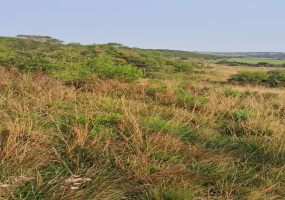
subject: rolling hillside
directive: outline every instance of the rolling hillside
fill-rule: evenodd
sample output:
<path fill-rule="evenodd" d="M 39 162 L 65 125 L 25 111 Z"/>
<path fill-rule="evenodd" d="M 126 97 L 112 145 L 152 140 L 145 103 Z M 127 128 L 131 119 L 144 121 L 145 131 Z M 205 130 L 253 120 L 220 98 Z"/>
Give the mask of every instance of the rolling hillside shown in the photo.
<path fill-rule="evenodd" d="M 187 52 L 156 50 L 142 50 L 115 43 L 84 45 L 78 43 L 64 44 L 59 40 L 46 36 L 22 35 L 16 38 L 0 37 L 0 44 L 0 193 L 0 199 L 99 199 L 186 200 L 197 199 L 285 199 L 285 193 L 285 95 L 284 91 L 285 71 L 280 68 L 215 65 L 214 63 L 176 60 L 169 57 L 201 56 Z"/>

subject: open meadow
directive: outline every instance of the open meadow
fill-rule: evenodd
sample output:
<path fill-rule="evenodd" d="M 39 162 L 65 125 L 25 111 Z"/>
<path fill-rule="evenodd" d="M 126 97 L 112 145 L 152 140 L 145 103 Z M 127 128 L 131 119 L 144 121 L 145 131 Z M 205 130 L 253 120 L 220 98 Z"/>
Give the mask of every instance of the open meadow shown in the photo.
<path fill-rule="evenodd" d="M 0 199 L 143 199 L 148 200 L 179 199 L 246 199 L 250 200 L 285 199 L 285 96 L 284 87 L 274 87 L 262 84 L 243 84 L 227 81 L 245 67 L 211 65 L 198 65 L 194 63 L 178 62 L 165 59 L 158 54 L 149 53 L 116 47 L 111 45 L 87 47 L 81 46 L 50 45 L 51 51 L 40 55 L 52 54 L 44 59 L 56 64 L 47 66 L 39 56 L 33 59 L 39 63 L 24 66 L 21 59 L 16 56 L 3 62 L 0 71 L 0 170 Z M 113 62 L 133 62 L 135 60 L 145 74 L 129 65 L 124 66 Z M 3 47 L 10 55 L 17 53 L 17 48 Z M 89 55 L 83 68 L 75 64 L 82 61 Z M 257 68 L 265 73 L 275 69 L 269 68 Z M 35 66 L 45 66 L 40 70 L 34 70 Z M 78 55 L 74 53 L 79 51 L 84 53 Z M 113 56 L 107 58 L 107 52 Z"/>
<path fill-rule="evenodd" d="M 281 64 L 279 65 L 285 64 L 285 60 L 283 59 L 277 59 L 261 58 L 231 58 L 228 60 L 233 61 L 246 63 L 253 64 L 257 64 L 261 62 L 265 62 L 271 64 Z"/>
<path fill-rule="evenodd" d="M 212 199 L 280 199 L 284 197 L 284 171 L 285 149 L 284 144 L 285 122 L 285 98 L 284 90 L 267 88 L 259 86 L 254 87 L 216 84 L 189 78 L 167 80 L 143 79 L 135 83 L 124 83 L 117 80 L 99 80 L 86 83 L 79 88 L 68 86 L 43 74 L 21 74 L 17 71 L 7 71 L 1 68 L 1 155 L 0 194 L 2 198 L 17 199 L 80 199 L 90 197 L 94 199 L 191 199 L 195 198 Z"/>

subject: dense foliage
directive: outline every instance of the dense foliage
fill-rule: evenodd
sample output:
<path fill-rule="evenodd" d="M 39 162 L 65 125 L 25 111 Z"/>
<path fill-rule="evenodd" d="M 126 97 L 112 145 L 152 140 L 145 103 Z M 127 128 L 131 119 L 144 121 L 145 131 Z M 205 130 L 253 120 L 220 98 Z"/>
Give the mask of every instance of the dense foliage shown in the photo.
<path fill-rule="evenodd" d="M 282 70 L 278 69 L 280 70 L 266 71 L 268 72 L 262 71 L 240 71 L 239 73 L 232 75 L 230 81 L 236 81 L 243 84 L 255 84 L 253 85 L 261 84 L 268 85 L 273 87 L 280 86 L 285 86 L 285 70 Z"/>
<path fill-rule="evenodd" d="M 226 57 L 224 56 L 202 53 L 193 52 L 177 50 L 159 49 L 155 49 L 150 51 L 156 51 L 161 52 L 163 56 L 168 57 L 177 57 L 181 59 L 181 60 L 185 60 L 191 58 L 205 60 L 213 60 L 222 59 Z"/>
<path fill-rule="evenodd" d="M 56 77 L 70 80 L 89 79 L 96 75 L 103 76 L 107 78 L 121 78 L 127 80 L 136 80 L 144 76 L 158 76 L 165 73 L 192 72 L 196 64 L 187 62 L 170 60 L 164 57 L 160 52 L 154 51 L 140 51 L 137 49 L 127 47 L 121 44 L 113 43 L 103 44 L 83 45 L 76 43 L 62 44 L 62 41 L 46 36 L 24 35 L 18 35 L 18 38 L 4 37 L 0 37 L 0 65 L 7 67 L 16 67 L 23 70 L 37 70 L 44 71 Z"/>

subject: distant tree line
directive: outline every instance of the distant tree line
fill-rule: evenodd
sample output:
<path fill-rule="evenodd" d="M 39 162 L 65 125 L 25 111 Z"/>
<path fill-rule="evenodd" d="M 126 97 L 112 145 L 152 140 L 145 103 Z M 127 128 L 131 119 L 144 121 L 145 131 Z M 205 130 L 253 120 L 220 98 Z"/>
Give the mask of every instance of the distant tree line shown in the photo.
<path fill-rule="evenodd" d="M 247 63 L 243 62 L 232 61 L 226 60 L 219 60 L 221 61 L 217 61 L 216 64 L 219 64 L 231 66 L 242 66 L 259 67 L 285 67 L 285 64 L 273 64 L 265 62 L 260 62 L 256 64 Z"/>
<path fill-rule="evenodd" d="M 159 49 L 155 49 L 153 50 L 149 49 L 146 51 L 154 51 L 161 52 L 163 56 L 168 57 L 177 57 L 181 59 L 181 60 L 185 60 L 191 58 L 202 60 L 216 60 L 226 58 L 226 56 L 213 55 L 209 54 L 200 53 L 185 51 L 177 50 Z M 145 50 L 140 50 L 143 51 Z"/>
<path fill-rule="evenodd" d="M 285 59 L 285 53 L 281 52 L 215 52 L 211 53 L 208 54 L 210 54 L 223 56 L 239 58 L 263 58 L 280 59 Z"/>

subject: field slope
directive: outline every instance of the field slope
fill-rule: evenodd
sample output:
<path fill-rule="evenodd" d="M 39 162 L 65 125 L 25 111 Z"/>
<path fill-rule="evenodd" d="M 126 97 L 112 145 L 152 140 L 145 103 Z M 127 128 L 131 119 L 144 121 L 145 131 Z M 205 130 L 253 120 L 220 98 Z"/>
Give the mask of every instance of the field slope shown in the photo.
<path fill-rule="evenodd" d="M 0 198 L 5 199 L 141 199 L 149 200 L 178 199 L 285 199 L 285 193 L 285 98 L 284 87 L 271 87 L 267 85 L 240 84 L 227 81 L 232 75 L 237 73 L 236 68 L 228 66 L 221 68 L 221 66 L 173 60 L 164 57 L 158 52 L 148 51 L 144 52 L 112 43 L 101 45 L 60 44 L 60 42 L 38 41 L 40 39 L 34 37 L 26 39 L 6 38 L 0 42 L 1 65 L 0 70 L 0 161 Z"/>

